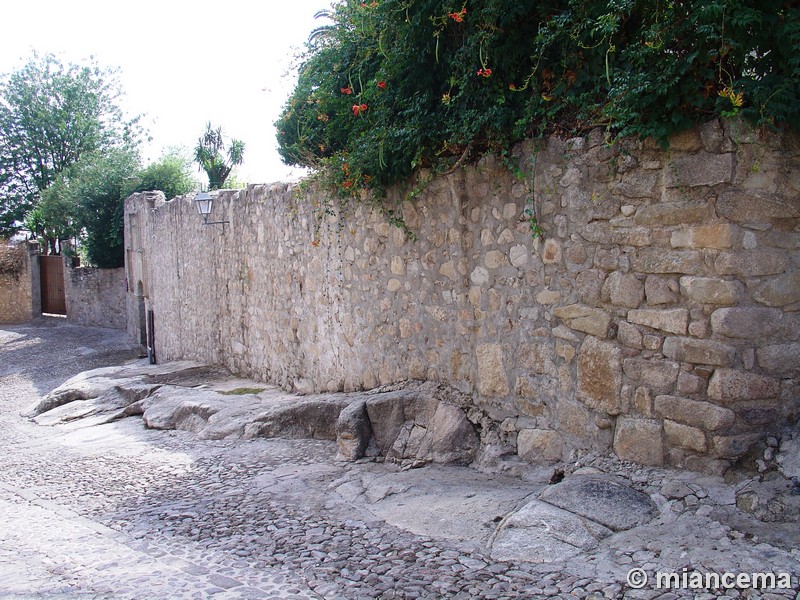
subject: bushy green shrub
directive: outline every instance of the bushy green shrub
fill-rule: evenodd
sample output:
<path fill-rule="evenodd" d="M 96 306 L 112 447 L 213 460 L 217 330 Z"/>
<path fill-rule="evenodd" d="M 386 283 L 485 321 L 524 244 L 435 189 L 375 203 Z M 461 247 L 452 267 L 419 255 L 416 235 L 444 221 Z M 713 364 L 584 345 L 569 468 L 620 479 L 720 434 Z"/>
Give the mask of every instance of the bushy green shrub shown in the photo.
<path fill-rule="evenodd" d="M 128 149 L 114 150 L 98 155 L 92 155 L 85 157 L 75 165 L 73 181 L 69 193 L 75 198 L 77 219 L 86 234 L 81 243 L 90 264 L 103 268 L 116 268 L 124 266 L 124 199 L 129 191 L 129 179 L 139 168 L 139 158 L 135 151 Z"/>
<path fill-rule="evenodd" d="M 159 190 L 163 192 L 168 200 L 187 193 L 195 189 L 199 189 L 199 182 L 195 180 L 190 159 L 184 155 L 180 149 L 171 149 L 158 160 L 141 169 L 133 181 L 133 185 L 126 192 Z"/>
<path fill-rule="evenodd" d="M 77 238 L 82 255 L 89 264 L 104 268 L 117 268 L 124 265 L 124 199 L 135 191 L 162 190 L 168 198 L 186 193 L 196 187 L 189 161 L 177 151 L 168 152 L 157 161 L 141 169 L 140 157 L 134 147 L 111 149 L 101 153 L 87 153 L 57 177 L 54 183 L 43 192 L 41 202 L 26 217 L 26 227 L 51 245 L 51 250 L 55 252 L 55 240 Z"/>
<path fill-rule="evenodd" d="M 800 127 L 800 5 L 786 0 L 480 0 L 383 0 L 367 2 L 343 0 L 322 15 L 329 21 L 313 32 L 300 66 L 298 82 L 277 123 L 279 150 L 285 163 L 323 169 L 339 191 L 347 195 L 364 188 L 379 190 L 408 178 L 418 166 L 443 168 L 492 150 L 499 151 L 524 138 L 555 132 L 578 132 L 604 125 L 612 135 L 651 136 L 664 143 L 671 133 L 717 116 L 738 114 L 763 127 Z"/>

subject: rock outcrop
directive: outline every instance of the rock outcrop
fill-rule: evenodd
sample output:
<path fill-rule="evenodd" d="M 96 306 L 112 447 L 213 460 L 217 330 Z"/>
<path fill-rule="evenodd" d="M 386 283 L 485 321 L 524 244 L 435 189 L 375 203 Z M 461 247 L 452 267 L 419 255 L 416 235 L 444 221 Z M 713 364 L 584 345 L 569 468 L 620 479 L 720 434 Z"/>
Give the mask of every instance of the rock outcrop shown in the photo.
<path fill-rule="evenodd" d="M 395 391 L 367 394 L 357 398 L 340 416 L 336 426 L 340 457 L 351 460 L 362 458 L 369 449 L 394 461 L 414 460 L 424 462 L 469 464 L 476 458 L 480 443 L 475 427 L 468 419 L 464 407 L 467 401 L 443 386 L 427 383 L 411 385 Z"/>
<path fill-rule="evenodd" d="M 190 431 L 205 439 L 272 437 L 308 438 L 337 441 L 339 459 L 352 461 L 366 456 L 382 456 L 393 462 L 469 464 L 476 458 L 480 445 L 478 432 L 467 416 L 468 399 L 449 388 L 431 383 L 410 382 L 365 392 L 299 396 L 286 393 L 275 387 L 226 389 L 230 374 L 220 379 L 218 370 L 189 362 L 168 365 L 115 367 L 86 372 L 67 381 L 26 411 L 25 415 L 47 425 L 87 418 L 93 425 L 135 415 L 141 416 L 146 427 L 156 429 L 176 429 Z M 203 377 L 204 369 L 210 376 Z"/>

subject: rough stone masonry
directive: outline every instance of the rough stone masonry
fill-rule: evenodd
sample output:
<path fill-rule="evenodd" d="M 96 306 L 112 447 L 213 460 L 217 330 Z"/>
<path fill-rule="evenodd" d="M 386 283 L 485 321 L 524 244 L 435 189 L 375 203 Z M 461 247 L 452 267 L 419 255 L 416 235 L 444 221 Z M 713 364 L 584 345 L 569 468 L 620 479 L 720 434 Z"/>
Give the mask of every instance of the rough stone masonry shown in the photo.
<path fill-rule="evenodd" d="M 139 339 L 146 339 L 144 315 L 153 310 L 155 347 L 158 360 L 188 359 L 221 364 L 243 375 L 301 392 L 360 390 L 410 379 L 444 382 L 471 397 L 480 420 L 482 459 L 516 453 L 528 461 L 568 459 L 575 452 L 612 449 L 621 459 L 720 472 L 768 436 L 796 427 L 800 395 L 800 139 L 755 131 L 736 121 L 714 121 L 672 139 L 666 151 L 649 142 L 605 143 L 601 132 L 567 140 L 555 138 L 524 144 L 516 151 L 527 181 L 518 180 L 493 158 L 431 181 L 412 202 L 398 189 L 389 198 L 417 239 L 413 240 L 365 204 L 336 208 L 316 188 L 287 184 L 259 185 L 218 194 L 214 218 L 231 220 L 224 230 L 203 226 L 189 195 L 166 202 L 160 193 L 135 194 L 125 202 L 129 329 Z M 529 217 L 533 210 L 545 236 L 532 240 Z"/>

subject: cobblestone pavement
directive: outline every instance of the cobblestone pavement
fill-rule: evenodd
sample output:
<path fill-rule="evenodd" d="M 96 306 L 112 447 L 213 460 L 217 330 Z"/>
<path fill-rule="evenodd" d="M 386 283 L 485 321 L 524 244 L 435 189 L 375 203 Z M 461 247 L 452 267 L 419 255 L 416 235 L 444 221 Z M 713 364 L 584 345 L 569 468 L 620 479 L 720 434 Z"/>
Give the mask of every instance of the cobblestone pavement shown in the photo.
<path fill-rule="evenodd" d="M 335 463 L 333 442 L 276 439 L 231 442 L 200 440 L 186 432 L 146 430 L 136 417 L 94 427 L 40 427 L 18 416 L 21 409 L 78 372 L 135 358 L 123 335 L 109 330 L 72 327 L 56 320 L 0 329 L 0 598 L 349 598 L 715 598 L 716 594 L 681 594 L 628 589 L 623 582 L 630 566 L 656 565 L 659 552 L 652 544 L 623 549 L 612 546 L 567 564 L 512 563 L 493 560 L 478 542 L 438 539 L 394 527 L 333 491 L 358 476 L 359 470 L 383 466 Z M 796 591 L 765 593 L 728 590 L 726 597 L 796 598 Z M 746 553 L 728 531 L 709 531 L 702 536 L 732 543 L 731 552 Z M 772 546 L 747 556 L 757 562 Z"/>

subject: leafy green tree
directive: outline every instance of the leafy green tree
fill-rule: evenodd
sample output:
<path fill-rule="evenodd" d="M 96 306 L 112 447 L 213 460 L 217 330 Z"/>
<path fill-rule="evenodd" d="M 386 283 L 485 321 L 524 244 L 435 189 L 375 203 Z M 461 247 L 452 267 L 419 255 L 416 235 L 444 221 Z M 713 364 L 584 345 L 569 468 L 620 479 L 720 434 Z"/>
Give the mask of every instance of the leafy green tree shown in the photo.
<path fill-rule="evenodd" d="M 118 104 L 120 89 L 115 71 L 101 68 L 93 61 L 83 65 L 63 64 L 53 55 L 39 56 L 35 54 L 22 68 L 0 79 L 0 235 L 8 235 L 17 231 L 25 213 L 38 203 L 44 190 L 54 182 L 57 176 L 87 153 L 106 150 L 132 141 L 138 133 L 137 119 L 126 121 Z"/>
<path fill-rule="evenodd" d="M 124 266 L 124 200 L 135 187 L 137 182 L 136 174 L 140 167 L 139 157 L 135 150 L 128 148 L 115 148 L 105 152 L 86 155 L 71 169 L 68 188 L 70 196 L 75 205 L 77 221 L 83 232 L 81 246 L 89 263 L 100 268 L 116 268 Z"/>
<path fill-rule="evenodd" d="M 124 265 L 124 246 L 123 231 L 124 201 L 131 193 L 150 190 L 162 190 L 170 198 L 189 192 L 196 187 L 191 172 L 191 163 L 177 151 L 170 151 L 157 161 L 141 169 L 138 152 L 131 147 L 119 147 L 107 151 L 86 154 L 59 175 L 52 185 L 43 192 L 41 202 L 26 216 L 26 227 L 52 244 L 56 241 L 76 237 L 88 263 L 102 268 L 116 268 Z"/>
<path fill-rule="evenodd" d="M 42 193 L 41 199 L 37 206 L 27 213 L 24 220 L 24 228 L 33 234 L 45 248 L 48 254 L 60 254 L 62 249 L 62 242 L 68 240 L 77 240 L 80 234 L 80 227 L 78 223 L 76 206 L 74 197 L 70 194 L 66 177 L 62 174 L 46 189 Z"/>
<path fill-rule="evenodd" d="M 233 167 L 242 164 L 245 146 L 242 141 L 233 139 L 226 145 L 221 127 L 214 129 L 209 121 L 203 134 L 199 139 L 194 151 L 194 160 L 199 164 L 200 170 L 205 171 L 209 180 L 209 189 L 213 190 L 222 188 L 230 175 Z"/>
<path fill-rule="evenodd" d="M 676 131 L 718 116 L 739 115 L 764 128 L 800 128 L 800 4 L 783 0 L 492 0 L 382 0 L 378 1 L 339 0 L 331 10 L 318 13 L 329 21 L 312 32 L 294 90 L 276 124 L 280 154 L 287 164 L 322 169 L 340 193 L 356 195 L 363 188 L 379 190 L 407 179 L 421 165 L 446 170 L 489 151 L 503 152 L 522 139 L 547 133 L 577 133 L 602 125 L 613 135 L 650 136 L 663 143 Z"/>
<path fill-rule="evenodd" d="M 198 187 L 197 183 L 193 176 L 191 161 L 178 149 L 172 149 L 167 152 L 157 161 L 147 166 L 138 173 L 136 187 L 132 191 L 140 191 L 159 190 L 163 192 L 168 200 L 180 195 L 185 194 Z"/>

